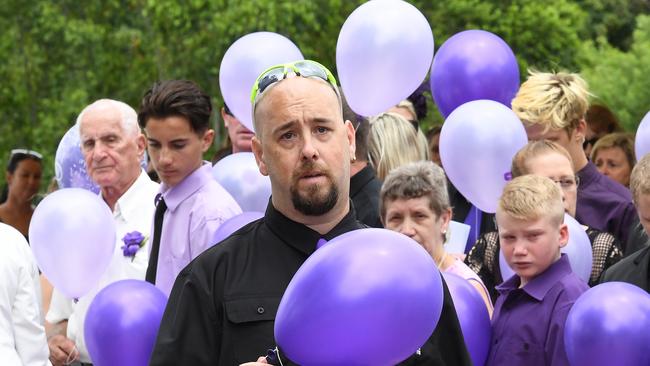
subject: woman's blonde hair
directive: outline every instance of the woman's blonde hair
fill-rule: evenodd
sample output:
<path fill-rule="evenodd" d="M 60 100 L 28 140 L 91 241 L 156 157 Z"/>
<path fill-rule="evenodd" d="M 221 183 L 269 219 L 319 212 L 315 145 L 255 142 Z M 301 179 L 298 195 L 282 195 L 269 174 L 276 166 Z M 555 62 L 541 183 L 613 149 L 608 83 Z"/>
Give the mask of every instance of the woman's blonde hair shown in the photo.
<path fill-rule="evenodd" d="M 544 125 L 544 134 L 550 130 L 566 130 L 570 135 L 575 129 L 584 117 L 589 106 L 589 94 L 585 80 L 581 78 L 579 74 L 562 72 L 552 73 L 545 73 L 533 71 L 529 71 L 529 77 L 521 86 L 516 96 L 512 101 L 512 109 L 522 122 L 527 125 Z"/>
<path fill-rule="evenodd" d="M 551 153 L 557 153 L 567 158 L 571 165 L 573 171 L 575 171 L 574 163 L 569 153 L 565 148 L 554 142 L 547 140 L 540 140 L 538 141 L 531 141 L 516 153 L 512 160 L 511 171 L 513 178 L 529 174 L 531 174 L 527 164 L 531 159 Z"/>
<path fill-rule="evenodd" d="M 428 144 L 426 138 L 422 132 L 414 128 L 412 124 L 403 117 L 397 114 L 391 113 L 383 113 L 370 119 L 370 132 L 368 144 L 368 161 L 375 170 L 379 179 L 383 180 L 388 174 L 393 169 L 411 162 L 423 160 L 429 160 L 429 155 Z"/>
<path fill-rule="evenodd" d="M 631 168 L 636 164 L 636 160 L 634 148 L 634 135 L 629 133 L 620 132 L 616 133 L 610 133 L 600 138 L 592 148 L 590 159 L 595 162 L 598 151 L 601 150 L 618 147 L 623 151 Z"/>

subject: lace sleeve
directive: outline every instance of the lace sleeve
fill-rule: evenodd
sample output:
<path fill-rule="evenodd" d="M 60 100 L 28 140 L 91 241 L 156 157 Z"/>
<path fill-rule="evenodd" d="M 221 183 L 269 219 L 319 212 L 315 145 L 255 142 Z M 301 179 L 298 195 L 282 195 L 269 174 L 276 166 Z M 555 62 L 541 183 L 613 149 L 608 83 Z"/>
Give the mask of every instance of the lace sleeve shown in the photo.
<path fill-rule="evenodd" d="M 598 284 L 601 274 L 608 268 L 619 261 L 623 256 L 617 239 L 611 234 L 590 228 L 586 231 L 592 243 L 593 261 L 592 270 L 589 282 L 590 287 Z"/>
<path fill-rule="evenodd" d="M 484 234 L 479 237 L 465 259 L 465 263 L 477 274 L 487 288 L 493 303 L 496 301 L 498 294 L 495 288 L 496 284 L 501 283 L 502 281 L 498 264 L 498 251 L 499 249 L 497 232 L 490 232 Z"/>

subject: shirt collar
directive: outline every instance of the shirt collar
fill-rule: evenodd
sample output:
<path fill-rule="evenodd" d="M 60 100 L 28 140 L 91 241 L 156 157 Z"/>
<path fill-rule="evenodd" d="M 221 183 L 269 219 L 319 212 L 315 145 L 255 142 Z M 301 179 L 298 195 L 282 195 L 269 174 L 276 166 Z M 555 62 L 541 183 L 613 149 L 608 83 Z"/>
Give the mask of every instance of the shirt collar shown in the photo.
<path fill-rule="evenodd" d="M 266 225 L 284 242 L 307 255 L 311 255 L 315 251 L 317 242 L 322 238 L 328 241 L 344 233 L 354 230 L 364 227 L 356 219 L 356 213 L 351 203 L 350 210 L 338 224 L 331 230 L 327 233 L 322 235 L 303 224 L 293 221 L 274 208 L 271 200 L 269 200 L 264 218 Z"/>
<path fill-rule="evenodd" d="M 589 184 L 599 178 L 601 174 L 597 169 L 593 162 L 589 161 L 585 167 L 584 167 L 576 173 L 580 180 L 580 186 Z"/>
<path fill-rule="evenodd" d="M 213 179 L 211 172 L 212 164 L 206 161 L 200 167 L 183 179 L 180 183 L 173 187 L 170 187 L 163 183 L 161 187 L 160 191 L 169 211 L 173 212 L 179 204 L 188 198 L 206 184 Z"/>
<path fill-rule="evenodd" d="M 529 295 L 539 301 L 543 300 L 545 296 L 557 282 L 567 275 L 572 272 L 567 254 L 561 254 L 561 257 L 542 273 L 527 283 L 522 289 L 524 291 Z M 520 278 L 516 275 L 496 287 L 497 291 L 502 295 L 509 292 L 517 289 L 520 283 Z"/>
<path fill-rule="evenodd" d="M 136 220 L 137 218 L 131 215 L 137 215 L 142 204 L 142 199 L 144 196 L 142 193 L 143 190 L 151 180 L 144 170 L 141 170 L 140 175 L 121 197 L 116 202 L 114 211 L 114 215 L 122 215 L 126 222 L 130 222 Z"/>
<path fill-rule="evenodd" d="M 365 185 L 376 177 L 374 170 L 368 163 L 362 170 L 358 171 L 355 175 L 350 178 L 350 196 L 352 197 L 356 195 Z"/>

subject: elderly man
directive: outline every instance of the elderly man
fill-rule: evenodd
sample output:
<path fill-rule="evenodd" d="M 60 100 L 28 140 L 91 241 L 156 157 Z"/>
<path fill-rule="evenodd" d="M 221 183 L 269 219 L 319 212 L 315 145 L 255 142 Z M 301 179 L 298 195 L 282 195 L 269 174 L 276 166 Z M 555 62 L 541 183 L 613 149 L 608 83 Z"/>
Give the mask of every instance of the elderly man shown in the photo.
<path fill-rule="evenodd" d="M 272 184 L 272 196 L 264 217 L 244 227 L 219 244 L 207 250 L 186 267 L 177 277 L 164 315 L 150 365 L 235 365 L 256 359 L 274 345 L 273 324 L 280 300 L 293 275 L 323 240 L 330 240 L 343 233 L 364 227 L 356 219 L 349 198 L 350 164 L 355 154 L 354 129 L 350 121 L 343 121 L 340 96 L 333 75 L 321 65 L 310 60 L 273 67 L 259 77 L 253 92 L 253 109 L 256 134 L 252 145 L 261 173 L 269 176 Z M 434 331 L 432 344 L 423 345 L 421 356 L 414 354 L 413 358 L 454 365 L 469 364 L 452 303 L 447 302 L 440 323 L 453 326 L 444 329 L 444 336 Z"/>
<path fill-rule="evenodd" d="M 55 290 L 50 308 L 46 317 L 48 324 L 48 343 L 50 351 L 50 359 L 55 366 L 67 364 L 72 360 L 79 360 L 82 365 L 91 362 L 85 344 L 83 334 L 84 320 L 88 307 L 96 294 L 103 288 L 113 282 L 128 278 L 144 280 L 148 260 L 148 240 L 144 237 L 150 231 L 155 208 L 154 203 L 158 188 L 158 184 L 151 181 L 140 165 L 146 145 L 145 138 L 138 125 L 137 114 L 130 106 L 115 100 L 101 99 L 84 108 L 76 121 L 80 131 L 80 141 L 88 174 L 101 188 L 101 197 L 112 210 L 116 226 L 116 243 L 113 257 L 108 269 L 94 289 L 74 303 Z M 138 245 L 127 245 L 128 241 Z"/>

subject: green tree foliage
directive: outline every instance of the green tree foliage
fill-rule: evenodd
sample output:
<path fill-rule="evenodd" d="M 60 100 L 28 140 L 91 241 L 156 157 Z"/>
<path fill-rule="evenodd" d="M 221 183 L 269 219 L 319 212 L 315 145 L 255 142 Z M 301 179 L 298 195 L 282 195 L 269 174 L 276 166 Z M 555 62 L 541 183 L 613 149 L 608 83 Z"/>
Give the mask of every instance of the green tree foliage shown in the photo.
<path fill-rule="evenodd" d="M 608 106 L 619 118 L 626 130 L 635 131 L 642 118 L 650 109 L 650 16 L 642 15 L 637 18 L 637 27 L 633 34 L 633 39 L 629 52 L 624 52 L 610 45 L 602 38 L 597 42 L 587 42 L 583 48 L 584 66 L 581 73 L 589 83 L 591 91 L 596 96 L 596 100 Z"/>
<path fill-rule="evenodd" d="M 46 178 L 52 176 L 54 153 L 61 137 L 74 122 L 81 109 L 94 100 L 106 97 L 122 100 L 137 108 L 142 93 L 158 79 L 185 78 L 197 81 L 214 99 L 215 106 L 222 106 L 218 83 L 220 62 L 227 48 L 239 37 L 254 31 L 271 31 L 285 35 L 295 42 L 306 57 L 318 60 L 335 70 L 335 50 L 339 30 L 348 16 L 364 0 L 255 0 L 245 1 L 223 0 L 121 0 L 87 1 L 5 0 L 0 10 L 0 81 L 0 105 L 4 118 L 0 128 L 0 161 L 5 160 L 11 148 L 25 147 L 40 151 L 45 155 Z M 633 122 L 648 99 L 619 101 L 613 97 L 624 95 L 597 77 L 600 59 L 604 65 L 622 65 L 623 61 L 608 60 L 623 58 L 630 76 L 648 68 L 641 61 L 647 42 L 636 39 L 648 33 L 640 28 L 632 46 L 625 53 L 625 31 L 620 37 L 616 31 L 636 22 L 629 14 L 649 10 L 645 0 L 550 0 L 542 2 L 534 0 L 461 0 L 447 1 L 409 0 L 429 19 L 438 47 L 453 34 L 466 29 L 484 29 L 496 33 L 510 44 L 518 58 L 523 79 L 526 68 L 579 70 L 582 62 L 597 93 L 619 110 L 628 112 L 630 117 L 620 116 Z M 640 76 L 626 79 L 630 89 L 641 90 Z M 607 41 L 591 43 L 589 48 L 582 43 L 599 38 Z M 582 49 L 588 49 L 589 58 L 580 56 Z M 431 123 L 435 113 L 431 113 L 426 125 Z"/>

